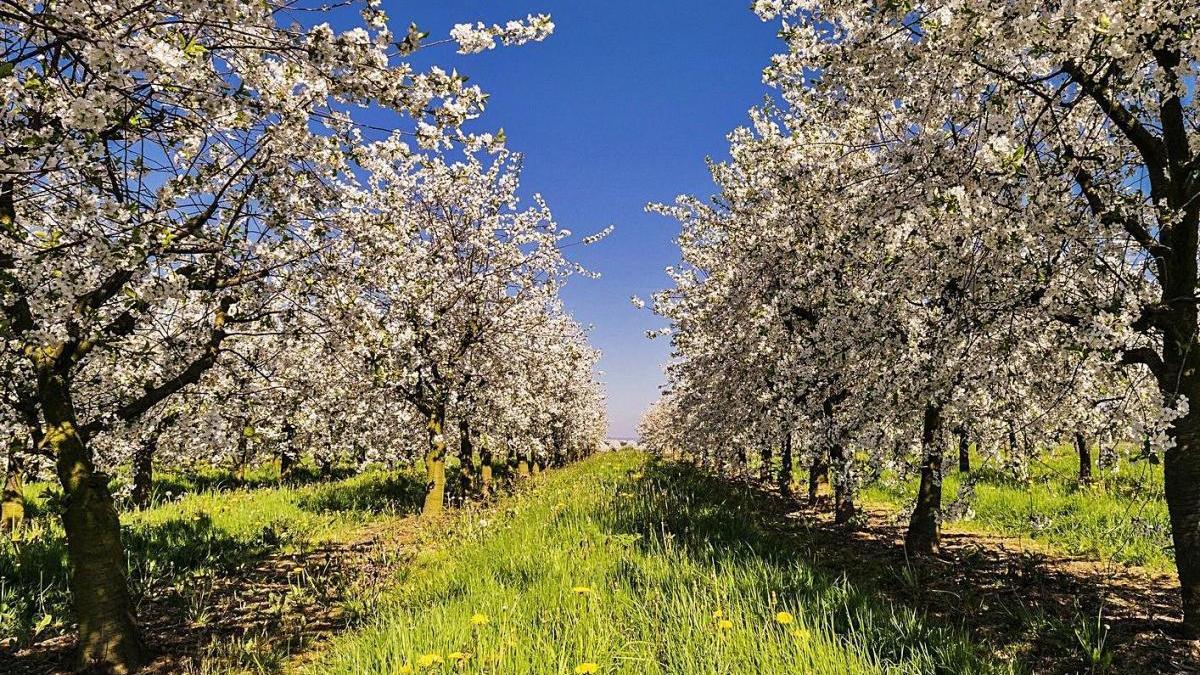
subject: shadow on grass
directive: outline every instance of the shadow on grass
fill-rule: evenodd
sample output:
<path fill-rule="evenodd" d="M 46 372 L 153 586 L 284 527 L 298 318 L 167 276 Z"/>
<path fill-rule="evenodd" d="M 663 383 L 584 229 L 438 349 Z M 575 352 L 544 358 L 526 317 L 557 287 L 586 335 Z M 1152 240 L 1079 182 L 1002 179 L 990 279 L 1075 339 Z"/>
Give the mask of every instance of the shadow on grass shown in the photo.
<path fill-rule="evenodd" d="M 423 501 L 425 490 L 424 483 L 413 474 L 389 474 L 378 473 L 365 475 L 357 480 L 319 486 L 298 500 L 297 505 L 304 510 L 317 513 L 328 512 L 360 511 L 374 513 L 391 512 L 403 514 L 414 512 Z"/>
<path fill-rule="evenodd" d="M 639 480 L 636 490 L 661 496 L 652 513 L 640 513 L 635 509 L 623 511 L 619 529 L 638 534 L 637 545 L 650 552 L 666 539 L 674 550 L 683 550 L 690 557 L 716 569 L 751 569 L 759 565 L 774 569 L 766 577 L 777 581 L 752 588 L 765 606 L 778 606 L 778 598 L 795 605 L 825 628 L 842 637 L 851 649 L 868 646 L 884 663 L 901 664 L 923 653 L 936 673 L 994 672 L 957 623 L 931 620 L 914 604 L 899 602 L 880 594 L 872 583 L 845 570 L 818 565 L 811 555 L 814 542 L 773 504 L 745 486 L 710 476 L 687 464 L 652 461 Z M 617 570 L 637 589 L 652 581 L 637 577 L 635 568 Z"/>
<path fill-rule="evenodd" d="M 974 659 L 951 644 L 965 645 L 961 638 L 964 633 L 987 653 L 1010 655 L 1019 671 L 1046 673 L 1106 672 L 1183 673 L 1193 657 L 1187 644 L 1167 637 L 1177 624 L 1178 607 L 1174 589 L 1125 572 L 1088 567 L 1069 560 L 979 543 L 973 535 L 946 535 L 941 556 L 909 561 L 902 546 L 902 528 L 877 522 L 854 534 L 832 525 L 828 518 L 772 491 L 710 475 L 689 464 L 652 461 L 640 480 L 642 490 L 665 485 L 668 505 L 650 522 L 632 512 L 626 526 L 648 538 L 671 536 L 673 545 L 718 564 L 756 559 L 772 567 L 800 563 L 811 570 L 778 588 L 762 588 L 763 596 L 788 594 L 830 616 L 834 630 L 843 635 L 866 630 L 868 639 L 888 658 L 897 658 L 922 647 L 932 651 L 940 672 L 958 672 Z M 940 649 L 935 640 L 943 640 L 948 650 Z"/>

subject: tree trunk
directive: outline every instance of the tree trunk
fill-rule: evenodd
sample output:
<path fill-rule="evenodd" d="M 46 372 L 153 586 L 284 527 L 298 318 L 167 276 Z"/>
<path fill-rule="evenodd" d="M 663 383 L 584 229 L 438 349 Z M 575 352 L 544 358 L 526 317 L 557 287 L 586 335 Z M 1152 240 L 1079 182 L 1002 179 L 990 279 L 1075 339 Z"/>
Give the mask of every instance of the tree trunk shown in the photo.
<path fill-rule="evenodd" d="M 150 504 L 152 493 L 153 467 L 153 458 L 157 444 L 157 437 L 152 437 L 144 442 L 135 453 L 133 464 L 133 485 L 131 498 L 134 506 L 138 509 L 146 509 Z"/>
<path fill-rule="evenodd" d="M 1196 373 L 1196 364 L 1190 367 L 1181 377 L 1181 388 L 1192 402 L 1186 415 L 1176 420 L 1170 430 L 1175 446 L 1165 451 L 1163 459 L 1165 500 L 1168 507 L 1177 570 L 1180 584 L 1184 617 L 1182 628 L 1183 636 L 1189 639 L 1200 639 L 1200 379 Z"/>
<path fill-rule="evenodd" d="M 813 456 L 809 472 L 808 487 L 808 501 L 809 505 L 816 505 L 822 491 L 822 485 L 827 491 L 830 483 L 829 474 L 829 465 L 823 452 L 817 451 Z"/>
<path fill-rule="evenodd" d="M 941 513 L 943 445 L 940 438 L 940 406 L 931 403 L 926 405 L 924 413 L 922 439 L 923 458 L 920 475 L 920 484 L 916 502 L 905 537 L 905 547 L 911 553 L 921 555 L 932 555 L 937 553 L 940 543 L 940 525 Z"/>
<path fill-rule="evenodd" d="M 280 470 L 280 480 L 285 482 L 291 479 L 295 468 L 297 456 L 294 443 L 295 433 L 295 429 L 290 422 L 285 422 L 283 429 L 285 438 L 280 448 L 279 458 Z"/>
<path fill-rule="evenodd" d="M 62 486 L 65 506 L 62 516 L 72 573 L 70 584 L 79 634 L 79 665 L 119 673 L 131 672 L 142 663 L 142 652 L 126 578 L 126 562 L 120 535 L 120 524 L 108 486 L 108 477 L 96 471 L 77 425 L 69 391 L 62 375 L 44 366 L 39 373 L 38 391 L 45 425 L 45 441 L 56 457 L 56 471 Z"/>
<path fill-rule="evenodd" d="M 239 433 L 237 450 L 234 461 L 233 474 L 233 482 L 234 486 L 239 488 L 245 485 L 249 449 L 249 436 L 251 432 L 249 420 L 243 420 L 242 428 Z"/>
<path fill-rule="evenodd" d="M 765 484 L 769 483 L 771 476 L 771 468 L 773 457 L 773 448 L 770 443 L 764 441 L 761 446 L 759 459 L 760 463 L 759 470 L 759 481 Z"/>
<path fill-rule="evenodd" d="M 830 462 L 836 473 L 836 480 L 834 484 L 835 518 L 835 525 L 852 525 L 857 512 L 853 499 L 853 489 L 849 473 L 849 465 L 843 446 L 839 443 L 834 443 L 830 448 Z"/>
<path fill-rule="evenodd" d="M 469 422 L 464 418 L 459 420 L 458 425 L 460 438 L 459 451 L 460 471 L 464 502 L 467 496 L 475 491 L 475 478 L 476 470 L 474 462 L 474 451 Z"/>
<path fill-rule="evenodd" d="M 793 468 L 792 445 L 792 435 L 790 427 L 785 424 L 781 438 L 780 465 L 778 476 L 778 484 L 781 494 L 787 496 L 791 496 L 791 489 Z"/>
<path fill-rule="evenodd" d="M 490 498 L 492 493 L 494 479 L 493 474 L 493 466 L 494 456 L 486 440 L 482 445 L 480 451 L 480 487 L 481 493 L 484 499 Z"/>
<path fill-rule="evenodd" d="M 1092 466 L 1090 449 L 1083 434 L 1079 432 L 1075 432 L 1075 444 L 1079 459 L 1078 482 L 1083 485 L 1091 484 L 1092 480 Z"/>
<path fill-rule="evenodd" d="M 970 465 L 969 436 L 964 428 L 957 429 L 958 451 L 958 469 L 961 474 L 969 474 L 971 470 Z"/>
<path fill-rule="evenodd" d="M 14 438 L 8 448 L 6 470 L 2 496 L 0 500 L 0 531 L 15 535 L 22 525 L 25 515 L 24 486 L 24 463 L 22 453 L 22 444 Z"/>
<path fill-rule="evenodd" d="M 426 493 L 421 516 L 426 517 L 434 517 L 443 513 L 445 502 L 445 489 L 446 485 L 445 464 L 446 445 L 443 433 L 445 418 L 444 413 L 439 411 L 430 417 L 427 427 L 428 433 L 428 448 L 424 458 L 427 476 Z"/>

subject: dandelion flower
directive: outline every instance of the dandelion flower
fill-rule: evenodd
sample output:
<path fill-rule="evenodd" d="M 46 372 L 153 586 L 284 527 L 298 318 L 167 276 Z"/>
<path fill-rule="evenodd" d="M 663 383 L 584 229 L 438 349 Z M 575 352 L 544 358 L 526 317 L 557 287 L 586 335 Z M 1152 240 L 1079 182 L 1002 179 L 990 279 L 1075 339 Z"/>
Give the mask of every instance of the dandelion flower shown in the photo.
<path fill-rule="evenodd" d="M 716 610 L 712 612 L 712 617 L 716 619 L 718 619 L 722 617 L 724 612 L 720 609 L 716 609 Z"/>
<path fill-rule="evenodd" d="M 731 630 L 733 627 L 733 621 L 726 619 L 721 619 L 718 623 L 718 628 L 723 631 Z"/>
<path fill-rule="evenodd" d="M 410 664 L 406 663 L 399 667 L 399 669 L 395 672 L 399 675 L 410 675 L 414 672 L 413 668 Z"/>
<path fill-rule="evenodd" d="M 471 654 L 457 651 L 447 654 L 447 658 L 452 661 L 461 662 L 468 660 Z"/>
<path fill-rule="evenodd" d="M 470 624 L 474 626 L 481 626 L 487 624 L 489 620 L 488 616 L 484 614 L 480 613 L 474 613 L 470 618 Z"/>
<path fill-rule="evenodd" d="M 584 586 L 576 586 L 571 589 L 573 593 L 580 595 L 587 595 L 593 593 L 593 591 L 590 587 Z"/>
<path fill-rule="evenodd" d="M 424 668 L 428 668 L 443 661 L 443 659 L 440 653 L 428 653 L 419 657 L 417 661 L 419 667 Z"/>
<path fill-rule="evenodd" d="M 810 637 L 810 633 L 807 629 L 801 628 L 796 628 L 791 631 L 791 634 L 798 640 L 806 640 Z"/>
<path fill-rule="evenodd" d="M 575 675 L 591 675 L 599 672 L 599 664 L 594 662 L 586 662 L 579 664 L 574 670 Z"/>
<path fill-rule="evenodd" d="M 794 621 L 794 617 L 791 613 L 784 611 L 780 611 L 775 615 L 775 619 L 779 624 L 786 625 L 790 624 Z"/>

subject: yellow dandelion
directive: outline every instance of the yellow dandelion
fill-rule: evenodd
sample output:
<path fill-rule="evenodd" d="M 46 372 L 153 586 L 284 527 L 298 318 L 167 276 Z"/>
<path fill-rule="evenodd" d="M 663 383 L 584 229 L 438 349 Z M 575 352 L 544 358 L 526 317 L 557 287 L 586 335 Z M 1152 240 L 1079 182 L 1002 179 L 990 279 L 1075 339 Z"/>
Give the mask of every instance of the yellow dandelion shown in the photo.
<path fill-rule="evenodd" d="M 810 633 L 807 629 L 801 628 L 796 628 L 791 631 L 791 634 L 798 640 L 806 640 L 810 637 Z"/>
<path fill-rule="evenodd" d="M 573 672 L 577 675 L 591 675 L 599 672 L 599 664 L 594 662 L 585 662 L 576 666 Z"/>
<path fill-rule="evenodd" d="M 786 625 L 790 624 L 794 621 L 794 617 L 791 613 L 784 611 L 780 611 L 775 615 L 775 619 L 779 624 Z"/>
<path fill-rule="evenodd" d="M 419 657 L 417 661 L 418 666 L 422 668 L 429 668 L 434 665 L 442 663 L 443 657 L 438 653 L 428 653 Z"/>
<path fill-rule="evenodd" d="M 727 631 L 733 629 L 733 621 L 726 619 L 721 619 L 717 624 L 719 629 L 723 631 Z"/>
<path fill-rule="evenodd" d="M 410 675 L 415 672 L 413 668 L 410 664 L 406 663 L 403 665 L 395 672 L 399 675 Z"/>
<path fill-rule="evenodd" d="M 468 660 L 471 654 L 457 651 L 447 654 L 447 659 L 458 662 L 462 662 Z"/>
<path fill-rule="evenodd" d="M 716 609 L 716 610 L 712 612 L 712 616 L 714 619 L 718 619 L 722 617 L 724 612 L 720 609 Z"/>
<path fill-rule="evenodd" d="M 574 593 L 578 595 L 585 595 L 592 594 L 593 590 L 589 587 L 585 586 L 575 586 L 570 590 Z"/>
<path fill-rule="evenodd" d="M 486 624 L 490 621 L 487 615 L 480 613 L 474 613 L 470 618 L 470 624 L 474 626 L 481 626 Z"/>

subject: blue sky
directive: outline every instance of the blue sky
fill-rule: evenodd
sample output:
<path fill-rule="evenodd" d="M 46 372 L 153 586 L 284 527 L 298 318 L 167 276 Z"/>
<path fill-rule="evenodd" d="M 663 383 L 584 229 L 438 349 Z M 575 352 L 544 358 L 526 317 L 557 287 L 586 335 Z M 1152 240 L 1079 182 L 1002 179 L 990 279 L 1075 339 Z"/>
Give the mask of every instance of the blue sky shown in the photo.
<path fill-rule="evenodd" d="M 547 42 L 465 56 L 454 55 L 452 47 L 437 47 L 432 60 L 465 73 L 492 96 L 481 127 L 506 129 L 509 147 L 525 155 L 523 189 L 544 194 L 561 226 L 583 235 L 614 224 L 617 230 L 599 245 L 571 248 L 571 257 L 603 276 L 599 279 L 573 278 L 564 293 L 568 307 L 579 321 L 592 327 L 591 340 L 604 354 L 601 364 L 608 390 L 611 436 L 632 436 L 640 413 L 656 398 L 670 344 L 664 339 L 648 340 L 643 333 L 663 323 L 647 310 L 638 311 L 629 302 L 630 295 L 646 296 L 670 284 L 663 269 L 678 260 L 675 222 L 643 211 L 647 201 L 669 201 L 681 192 L 708 196 L 714 191 L 703 158 L 726 156 L 725 134 L 747 121 L 747 109 L 760 102 L 768 90 L 761 82 L 761 69 L 781 46 L 776 37 L 778 26 L 761 22 L 749 9 L 750 1 L 659 0 L 591 2 L 580 0 L 444 0 L 416 3 L 383 0 L 397 34 L 412 20 L 435 39 L 446 36 L 453 23 L 482 20 L 490 24 L 535 13 L 551 13 L 557 29 Z"/>

